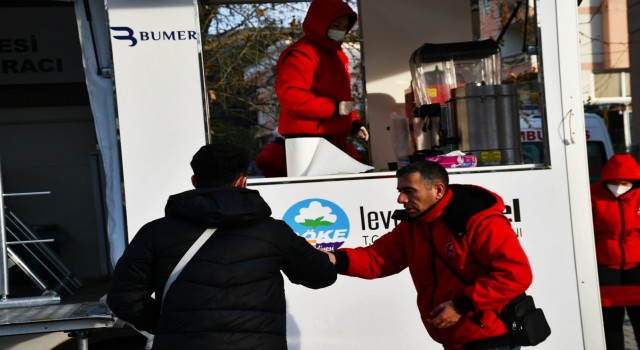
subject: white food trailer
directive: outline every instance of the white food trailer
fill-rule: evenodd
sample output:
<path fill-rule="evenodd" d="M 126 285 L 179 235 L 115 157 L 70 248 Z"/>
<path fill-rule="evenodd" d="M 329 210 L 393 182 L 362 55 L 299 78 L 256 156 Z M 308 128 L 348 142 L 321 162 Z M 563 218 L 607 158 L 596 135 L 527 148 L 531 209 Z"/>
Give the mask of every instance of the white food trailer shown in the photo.
<path fill-rule="evenodd" d="M 167 196 L 190 188 L 189 158 L 208 138 L 207 116 L 197 10 L 192 0 L 77 0 L 72 2 L 78 26 L 88 99 L 104 170 L 105 226 L 110 263 L 116 262 L 126 244 L 143 224 L 162 215 Z M 514 164 L 451 169 L 451 182 L 481 185 L 501 195 L 507 205 L 507 213 L 531 261 L 535 280 L 529 291 L 550 322 L 552 333 L 539 349 L 604 349 L 604 342 L 588 186 L 589 182 L 580 75 L 576 1 L 536 1 L 540 40 L 538 55 L 542 70 L 548 158 L 542 164 Z M 393 277 L 370 281 L 341 276 L 333 287 L 315 291 L 287 284 L 289 348 L 293 349 L 438 349 L 422 326 L 415 303 L 416 295 L 407 270 Z M 372 166 L 381 170 L 396 159 L 387 127 L 390 113 L 404 114 L 405 89 L 411 81 L 408 60 L 415 48 L 428 41 L 440 43 L 472 41 L 472 10 L 469 1 L 401 0 L 391 1 L 361 1 L 359 11 L 366 71 L 367 113 L 371 136 Z M 394 171 L 378 170 L 369 173 L 287 178 L 258 178 L 249 180 L 249 187 L 260 191 L 271 207 L 274 217 L 286 220 L 297 232 L 312 241 L 343 247 L 366 246 L 395 226 L 390 214 L 398 208 Z M 332 225 L 309 228 L 296 223 L 295 218 L 303 208 L 317 209 L 331 216 Z M 74 330 L 63 326 L 54 329 L 40 322 L 32 333 Z M 73 328 L 113 327 L 113 318 L 99 324 L 73 324 Z M 0 328 L 11 329 L 2 335 L 21 334 L 7 320 Z M 19 21 L 20 10 L 15 10 L 14 20 Z M 5 291 L 3 300 L 11 300 L 11 295 Z"/>

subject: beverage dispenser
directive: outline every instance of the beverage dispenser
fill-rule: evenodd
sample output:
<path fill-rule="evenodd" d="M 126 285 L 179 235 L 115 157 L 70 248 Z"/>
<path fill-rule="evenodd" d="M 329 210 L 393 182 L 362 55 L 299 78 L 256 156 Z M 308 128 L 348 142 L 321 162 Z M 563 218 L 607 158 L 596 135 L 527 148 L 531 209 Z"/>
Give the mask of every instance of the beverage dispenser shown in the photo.
<path fill-rule="evenodd" d="M 505 86 L 501 84 L 501 69 L 500 48 L 493 39 L 479 41 L 436 44 L 426 43 L 413 52 L 410 60 L 415 106 L 413 116 L 415 124 L 421 125 L 416 129 L 430 139 L 429 145 L 446 153 L 455 149 L 476 155 L 479 165 L 521 164 L 521 156 L 519 134 L 518 97 L 514 86 Z"/>

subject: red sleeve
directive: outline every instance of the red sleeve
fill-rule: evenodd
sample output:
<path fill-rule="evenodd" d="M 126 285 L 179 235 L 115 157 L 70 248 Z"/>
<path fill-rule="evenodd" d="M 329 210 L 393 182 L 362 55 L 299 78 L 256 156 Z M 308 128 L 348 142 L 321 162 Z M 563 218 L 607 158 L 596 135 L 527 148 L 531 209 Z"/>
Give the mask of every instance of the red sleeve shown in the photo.
<path fill-rule="evenodd" d="M 403 223 L 392 231 L 377 239 L 372 245 L 365 247 L 342 249 L 340 250 L 347 253 L 349 263 L 347 272 L 342 273 L 346 275 L 368 279 L 384 277 L 398 273 L 405 269 L 408 265 L 405 247 L 405 239 L 402 231 Z"/>
<path fill-rule="evenodd" d="M 299 51 L 292 50 L 282 59 L 277 68 L 276 93 L 280 103 L 288 112 L 293 118 L 319 119 L 329 119 L 334 117 L 335 105 L 335 101 L 330 98 L 317 96 L 311 91 L 317 64 L 311 57 Z"/>

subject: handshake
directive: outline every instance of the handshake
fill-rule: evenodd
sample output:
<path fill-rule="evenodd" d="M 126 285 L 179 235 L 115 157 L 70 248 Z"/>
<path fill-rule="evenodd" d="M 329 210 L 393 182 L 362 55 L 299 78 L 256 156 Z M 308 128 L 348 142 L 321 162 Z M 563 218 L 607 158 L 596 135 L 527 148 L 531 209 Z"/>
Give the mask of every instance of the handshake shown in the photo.
<path fill-rule="evenodd" d="M 333 265 L 336 265 L 336 259 L 335 255 L 331 252 L 325 250 L 321 248 L 317 248 L 316 246 L 316 249 L 320 251 L 325 253 L 328 257 L 330 261 Z"/>
<path fill-rule="evenodd" d="M 336 263 L 336 255 L 331 252 L 325 250 L 321 248 L 317 248 L 316 246 L 316 249 L 324 253 L 329 257 L 329 260 L 335 267 Z"/>

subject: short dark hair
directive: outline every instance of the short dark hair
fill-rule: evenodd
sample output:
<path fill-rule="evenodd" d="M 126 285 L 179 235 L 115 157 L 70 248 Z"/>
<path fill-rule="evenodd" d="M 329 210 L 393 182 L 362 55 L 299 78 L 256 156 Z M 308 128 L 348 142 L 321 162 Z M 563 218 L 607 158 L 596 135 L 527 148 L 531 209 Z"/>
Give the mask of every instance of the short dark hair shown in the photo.
<path fill-rule="evenodd" d="M 397 170 L 396 175 L 398 177 L 405 176 L 412 173 L 419 172 L 421 179 L 430 184 L 443 183 L 445 186 L 445 190 L 448 188 L 449 182 L 448 174 L 445 168 L 437 162 L 429 161 L 416 161 Z"/>
<path fill-rule="evenodd" d="M 249 153 L 247 149 L 229 143 L 221 142 L 216 142 L 201 147 L 195 154 L 190 164 L 193 170 L 197 188 L 232 186 L 236 180 L 243 176 L 247 175 L 250 159 Z"/>

